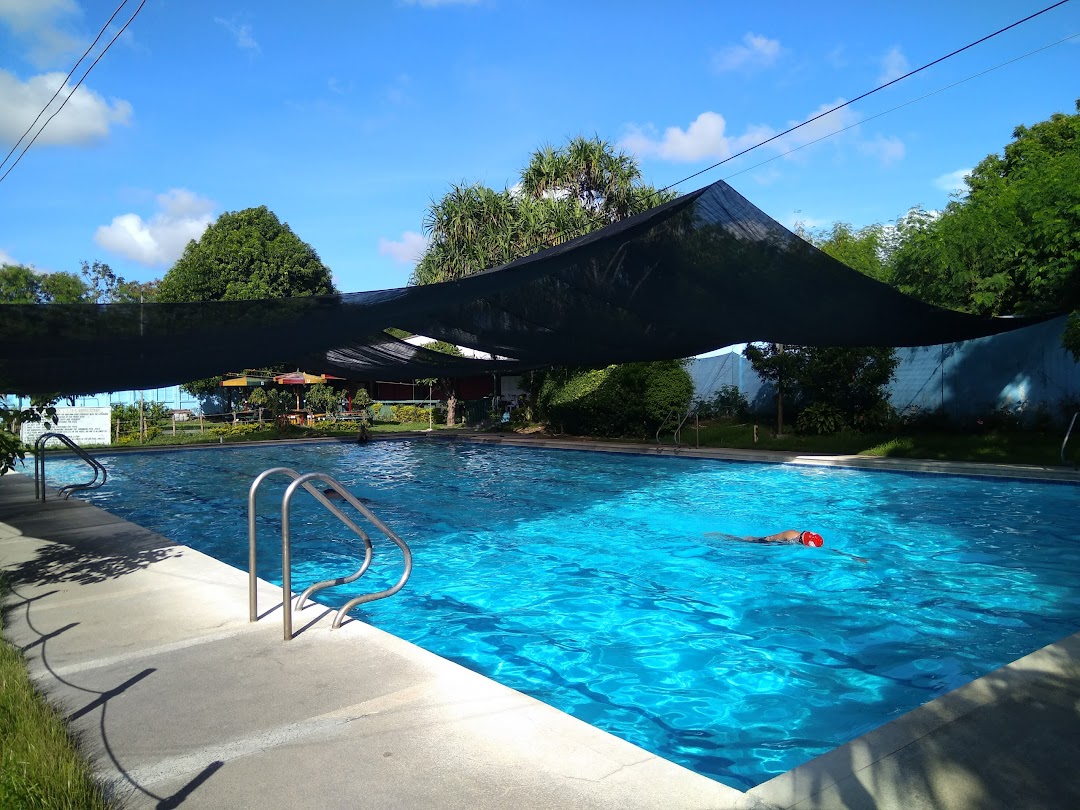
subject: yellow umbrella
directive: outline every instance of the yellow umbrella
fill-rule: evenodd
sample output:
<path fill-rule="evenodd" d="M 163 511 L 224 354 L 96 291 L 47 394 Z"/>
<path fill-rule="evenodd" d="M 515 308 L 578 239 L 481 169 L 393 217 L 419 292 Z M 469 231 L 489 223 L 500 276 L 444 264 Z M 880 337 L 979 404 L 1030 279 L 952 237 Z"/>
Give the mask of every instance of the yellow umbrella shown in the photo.
<path fill-rule="evenodd" d="M 269 378 L 245 375 L 223 379 L 222 386 L 229 387 L 257 387 L 262 386 L 271 381 Z"/>

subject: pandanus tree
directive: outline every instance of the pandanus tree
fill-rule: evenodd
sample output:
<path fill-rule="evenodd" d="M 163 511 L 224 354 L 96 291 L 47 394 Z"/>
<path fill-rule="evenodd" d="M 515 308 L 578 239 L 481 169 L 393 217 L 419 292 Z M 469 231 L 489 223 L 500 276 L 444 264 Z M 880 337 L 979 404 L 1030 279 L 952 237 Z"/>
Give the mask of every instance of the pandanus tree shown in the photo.
<path fill-rule="evenodd" d="M 645 210 L 676 196 L 670 192 L 659 192 L 641 182 L 641 173 L 634 159 L 598 138 L 576 137 L 562 147 L 545 146 L 533 153 L 517 184 L 498 192 L 479 184 L 454 184 L 442 199 L 433 202 L 426 213 L 423 226 L 429 238 L 429 246 L 412 274 L 412 284 L 427 284 L 460 278 L 519 258 Z"/>

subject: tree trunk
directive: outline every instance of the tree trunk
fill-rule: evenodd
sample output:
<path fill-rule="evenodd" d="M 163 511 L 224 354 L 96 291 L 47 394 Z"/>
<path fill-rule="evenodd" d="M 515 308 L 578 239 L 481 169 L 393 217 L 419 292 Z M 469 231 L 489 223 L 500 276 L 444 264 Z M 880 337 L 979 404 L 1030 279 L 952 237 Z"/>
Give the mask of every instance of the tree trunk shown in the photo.
<path fill-rule="evenodd" d="M 451 391 L 448 395 L 447 402 L 447 426 L 452 428 L 456 423 L 458 398 L 455 393 Z"/>

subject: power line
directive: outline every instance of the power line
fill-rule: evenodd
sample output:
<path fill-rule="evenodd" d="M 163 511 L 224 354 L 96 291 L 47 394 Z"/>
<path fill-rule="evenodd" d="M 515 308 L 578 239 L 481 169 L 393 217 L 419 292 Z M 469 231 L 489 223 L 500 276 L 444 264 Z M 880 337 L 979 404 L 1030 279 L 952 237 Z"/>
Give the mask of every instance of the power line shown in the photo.
<path fill-rule="evenodd" d="M 655 193 L 659 194 L 735 159 L 807 125 L 884 89 L 991 39 L 1001 34 L 1069 2 L 1071 0 L 1061 0 L 1045 8 L 951 52 L 872 89 L 848 101 L 833 107 L 783 131 L 696 172 L 659 190 Z"/>
<path fill-rule="evenodd" d="M 0 163 L 0 168 L 4 165 L 41 118 L 66 85 L 68 81 L 82 62 L 93 49 L 101 38 L 104 33 L 128 0 L 123 0 L 115 10 L 88 48 L 74 65 L 50 99 L 27 128 Z"/>
<path fill-rule="evenodd" d="M 723 177 L 725 181 L 731 178 L 752 170 L 848 130 L 945 91 L 1031 56 L 1080 36 L 1079 32 L 1068 36 L 1006 61 L 959 80 L 953 83 L 930 92 L 826 134 L 755 164 Z"/>
<path fill-rule="evenodd" d="M 124 24 L 117 33 L 102 50 L 84 73 L 77 83 L 58 108 L 44 123 L 31 140 L 25 146 L 16 159 L 0 177 L 1 184 L 15 167 L 47 126 L 59 113 L 84 81 L 91 71 L 115 42 L 119 38 L 145 5 L 146 0 L 141 0 L 139 5 L 131 16 Z"/>

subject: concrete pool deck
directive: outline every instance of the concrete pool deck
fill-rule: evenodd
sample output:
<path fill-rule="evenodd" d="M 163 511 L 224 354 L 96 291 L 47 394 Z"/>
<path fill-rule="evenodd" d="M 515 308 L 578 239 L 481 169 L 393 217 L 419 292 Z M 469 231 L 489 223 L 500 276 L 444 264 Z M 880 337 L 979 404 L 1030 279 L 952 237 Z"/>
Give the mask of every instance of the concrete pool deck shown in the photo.
<path fill-rule="evenodd" d="M 5 638 L 24 651 L 33 678 L 72 723 L 98 772 L 127 807 L 292 807 L 311 802 L 324 807 L 421 808 L 1048 808 L 1080 805 L 1080 633 L 1029 655 L 745 793 L 709 780 L 357 620 L 331 633 L 326 609 L 313 605 L 295 617 L 296 639 L 281 641 L 281 588 L 260 583 L 261 622 L 247 623 L 247 574 L 80 501 L 33 501 L 33 482 L 22 475 L 0 477 L 0 567 L 8 582 Z M 821 459 L 740 453 L 723 457 L 822 463 Z M 1042 477 L 1080 481 L 1072 471 L 1049 468 Z M 1009 467 L 991 474 L 1027 477 L 1028 468 Z M 558 443 L 576 449 L 598 449 L 591 443 Z M 500 443 L 539 442 L 498 436 Z"/>

